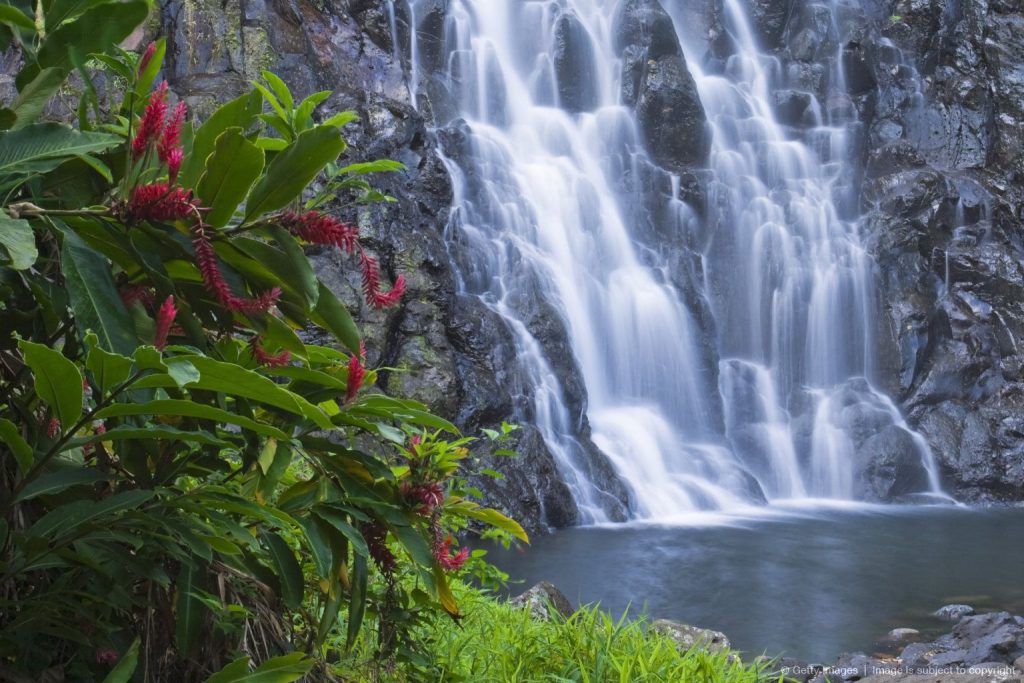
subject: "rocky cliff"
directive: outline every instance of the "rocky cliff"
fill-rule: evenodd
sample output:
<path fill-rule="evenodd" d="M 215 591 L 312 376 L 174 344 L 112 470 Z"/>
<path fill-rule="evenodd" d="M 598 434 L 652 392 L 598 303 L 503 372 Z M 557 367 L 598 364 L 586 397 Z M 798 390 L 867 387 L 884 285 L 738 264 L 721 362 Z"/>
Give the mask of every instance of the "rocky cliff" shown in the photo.
<path fill-rule="evenodd" d="M 778 118 L 802 136 L 811 128 L 813 98 L 859 136 L 844 211 L 864 213 L 863 237 L 877 261 L 884 315 L 878 317 L 883 360 L 874 379 L 893 395 L 934 448 L 947 488 L 964 501 L 1024 499 L 1024 384 L 1017 346 L 1024 332 L 1024 272 L 1021 268 L 1024 154 L 1024 17 L 1018 3 L 1005 0 L 869 0 L 839 4 L 839 11 L 806 0 L 744 0 L 763 46 L 780 60 L 775 103 Z M 570 525 L 578 518 L 574 503 L 531 419 L 515 367 L 509 330 L 496 315 L 472 297 L 458 295 L 457 276 L 471 268 L 461 244 L 446 233 L 453 198 L 449 170 L 438 146 L 456 158 L 461 134 L 443 90 L 429 74 L 443 63 L 445 0 L 418 1 L 415 22 L 401 1 L 392 16 L 384 0 L 164 0 L 159 21 L 169 37 L 167 74 L 175 90 L 200 112 L 243 89 L 264 67 L 276 71 L 302 95 L 328 88 L 336 93 L 323 107 L 325 114 L 350 107 L 361 115 L 350 134 L 352 160 L 387 157 L 403 161 L 409 170 L 380 179 L 379 187 L 399 201 L 364 209 L 355 216 L 391 274 L 406 273 L 410 291 L 401 308 L 385 314 L 363 309 L 372 363 L 397 370 L 382 373 L 383 388 L 418 398 L 471 432 L 507 419 L 523 423 L 515 463 L 483 456 L 483 466 L 502 468 L 507 478 L 488 485 L 493 500 L 532 527 Z M 637 181 L 670 192 L 667 170 L 682 177 L 681 195 L 701 214 L 701 165 L 709 149 L 704 114 L 668 15 L 657 0 L 624 0 L 615 37 L 623 67 L 622 100 L 635 108 L 645 141 L 660 168 L 637 169 Z M 632 495 L 616 483 L 587 437 L 585 393 L 558 317 L 538 297 L 526 319 L 551 360 L 578 423 L 579 441 L 607 490 L 612 517 L 623 517 Z M 589 105 L 587 70 L 572 67 L 588 62 L 569 12 L 559 20 L 555 64 L 563 107 L 584 111 Z M 720 24 L 720 0 L 686 3 L 687 29 L 707 46 L 706 61 L 725 60 L 730 53 L 729 37 Z M 676 255 L 671 277 L 684 292 L 700 271 L 691 245 L 674 242 L 665 217 L 649 219 L 645 240 Z M 358 276 L 337 253 L 317 254 L 320 275 L 354 307 L 360 307 Z M 416 23 L 421 70 L 418 107 L 410 101 L 408 49 L 411 23 Z M 830 84 L 825 63 L 841 58 L 847 82 Z M 694 315 L 710 329 L 714 321 L 698 301 Z M 707 371 L 714 378 L 718 363 L 709 349 Z"/>

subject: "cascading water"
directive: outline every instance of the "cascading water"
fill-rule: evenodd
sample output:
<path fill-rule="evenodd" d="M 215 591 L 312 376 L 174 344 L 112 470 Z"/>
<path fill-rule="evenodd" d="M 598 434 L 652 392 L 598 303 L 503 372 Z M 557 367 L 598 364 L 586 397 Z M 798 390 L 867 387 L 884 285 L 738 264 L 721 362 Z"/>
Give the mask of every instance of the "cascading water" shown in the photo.
<path fill-rule="evenodd" d="M 700 69 L 700 54 L 686 54 L 712 133 L 706 215 L 700 218 L 679 199 L 679 177 L 672 177 L 671 196 L 646 191 L 638 168 L 649 165 L 634 111 L 621 102 L 621 67 L 613 33 L 621 2 L 610 0 L 450 0 L 445 16 L 439 74 L 421 74 L 415 30 L 410 53 L 414 100 L 422 78 L 439 78 L 456 117 L 466 120 L 458 153 L 447 159 L 456 195 L 449 237 L 473 255 L 459 268 L 462 291 L 474 294 L 505 319 L 515 339 L 529 418 L 543 435 L 579 505 L 584 523 L 606 520 L 606 496 L 590 475 L 576 417 L 570 414 L 552 364 L 529 325 L 539 298 L 554 308 L 566 330 L 587 395 L 586 413 L 594 442 L 635 495 L 635 516 L 663 517 L 697 509 L 728 509 L 766 498 L 853 497 L 858 430 L 895 428 L 909 435 L 930 477 L 924 488 L 939 491 L 927 445 L 907 428 L 893 402 L 872 388 L 874 291 L 871 261 L 858 242 L 856 221 L 842 219 L 837 207 L 850 188 L 841 166 L 847 129 L 843 121 L 823 114 L 803 139 L 778 124 L 769 105 L 775 62 L 761 54 L 738 0 L 724 0 L 724 22 L 736 47 L 718 69 Z M 700 246 L 703 264 L 686 272 L 638 237 L 636 197 L 647 215 L 670 215 L 687 242 Z M 570 41 L 577 61 L 569 71 L 556 69 L 554 53 Z M 664 0 L 665 8 L 682 29 L 683 0 Z M 558 78 L 574 80 L 574 102 L 568 102 Z M 698 313 L 709 305 L 715 321 L 710 327 Z M 419 1 L 412 0 L 407 12 L 415 26 Z M 840 60 L 836 59 L 834 84 L 842 84 Z M 572 15 L 572 36 L 559 22 Z"/>

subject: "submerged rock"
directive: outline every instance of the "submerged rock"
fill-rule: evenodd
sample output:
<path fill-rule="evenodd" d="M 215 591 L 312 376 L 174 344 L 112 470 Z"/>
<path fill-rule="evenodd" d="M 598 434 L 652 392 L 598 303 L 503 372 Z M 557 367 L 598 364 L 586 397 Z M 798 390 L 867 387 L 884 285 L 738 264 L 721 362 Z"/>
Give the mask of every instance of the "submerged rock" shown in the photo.
<path fill-rule="evenodd" d="M 951 604 L 942 607 L 935 612 L 934 616 L 945 621 L 956 622 L 967 616 L 975 614 L 974 608 L 968 605 L 962 604 Z"/>

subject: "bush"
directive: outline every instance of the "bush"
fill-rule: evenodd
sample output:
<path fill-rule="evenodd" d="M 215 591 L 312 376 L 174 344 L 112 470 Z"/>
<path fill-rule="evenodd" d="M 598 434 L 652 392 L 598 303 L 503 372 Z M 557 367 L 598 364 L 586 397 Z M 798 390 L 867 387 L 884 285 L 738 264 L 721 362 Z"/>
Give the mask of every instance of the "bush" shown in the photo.
<path fill-rule="evenodd" d="M 464 568 L 469 549 L 458 549 L 451 533 L 473 521 L 525 540 L 519 525 L 472 500 L 456 473 L 469 444 L 452 425 L 417 404 L 368 391 L 375 379 L 356 325 L 343 304 L 318 279 L 302 249 L 307 243 L 338 247 L 360 269 L 366 302 L 377 309 L 397 305 L 404 291 L 401 276 L 387 289 L 378 262 L 361 248 L 357 227 L 323 211 L 332 202 L 386 201 L 367 183 L 367 175 L 402 168 L 389 160 L 338 166 L 350 111 L 316 122 L 313 114 L 328 92 L 298 101 L 273 73 L 193 129 L 183 102 L 172 107 L 165 82 L 154 89 L 165 45 L 158 40 L 137 56 L 114 47 L 146 19 L 149 0 L 11 2 L 0 10 L 0 42 L 19 44 L 25 57 L 18 98 L 0 113 L 0 184 L 6 198 L 0 221 L 0 538 L 0 673 L 12 678 L 50 676 L 78 680 L 201 680 L 226 664 L 209 682 L 244 680 L 256 659 L 263 680 L 293 681 L 315 668 L 328 677 L 327 661 L 358 638 L 368 614 L 376 624 L 377 658 L 414 655 L 413 630 L 428 613 L 461 614 L 446 575 Z M 76 128 L 36 119 L 73 69 L 83 84 Z M 306 344 L 308 330 L 336 340 L 336 347 Z M 92 78 L 97 68 L 112 86 L 100 94 Z"/>

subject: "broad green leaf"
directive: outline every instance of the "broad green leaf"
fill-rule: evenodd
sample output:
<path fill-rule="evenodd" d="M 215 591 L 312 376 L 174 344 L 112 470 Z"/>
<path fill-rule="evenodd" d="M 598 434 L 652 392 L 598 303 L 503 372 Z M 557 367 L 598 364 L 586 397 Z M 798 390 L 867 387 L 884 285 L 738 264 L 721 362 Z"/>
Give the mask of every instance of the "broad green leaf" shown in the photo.
<path fill-rule="evenodd" d="M 104 4 L 109 4 L 112 0 L 52 0 L 45 12 L 45 27 L 48 32 L 55 30 L 60 24 L 81 14 L 88 9 L 94 6 Z"/>
<path fill-rule="evenodd" d="M 202 627 L 202 617 L 206 606 L 193 594 L 202 589 L 205 565 L 194 558 L 192 562 L 182 562 L 177 581 L 175 640 L 178 652 L 185 657 L 189 656 L 195 646 L 197 638 Z"/>
<path fill-rule="evenodd" d="M 264 532 L 262 535 L 275 566 L 280 581 L 283 603 L 292 609 L 297 609 L 301 606 L 304 590 L 304 583 L 302 571 L 291 548 L 278 534 L 271 532 Z"/>
<path fill-rule="evenodd" d="M 193 364 L 186 360 L 174 359 L 168 359 L 166 363 L 168 375 L 173 379 L 179 388 L 184 387 L 200 380 L 201 376 L 198 370 Z"/>
<path fill-rule="evenodd" d="M 348 539 L 357 554 L 368 555 L 369 551 L 366 543 L 361 533 L 353 526 L 348 522 L 344 514 L 340 512 L 321 505 L 314 508 L 314 514 L 326 523 L 333 527 Z"/>
<path fill-rule="evenodd" d="M 264 242 L 250 238 L 238 237 L 232 240 L 232 245 L 239 251 L 255 260 L 272 273 L 276 282 L 283 286 L 286 291 L 293 292 L 300 296 L 307 310 L 315 307 L 319 294 L 319 281 L 302 249 L 294 239 L 283 229 L 271 230 L 277 242 L 276 247 Z"/>
<path fill-rule="evenodd" d="M 190 387 L 203 389 L 245 397 L 307 418 L 323 429 L 331 429 L 331 422 L 323 411 L 303 398 L 283 388 L 264 376 L 231 363 L 220 362 L 203 356 L 180 356 L 179 358 L 192 363 L 201 373 L 201 379 Z"/>
<path fill-rule="evenodd" d="M 435 564 L 435 560 L 429 545 L 419 530 L 411 526 L 395 525 L 392 530 L 402 545 L 409 553 L 413 560 L 422 567 L 428 568 Z"/>
<path fill-rule="evenodd" d="M 35 389 L 40 398 L 49 405 L 64 429 L 69 429 L 80 419 L 83 408 L 83 379 L 78 367 L 61 353 L 46 346 L 21 339 L 18 344 L 26 363 L 33 372 Z"/>
<path fill-rule="evenodd" d="M 99 341 L 95 332 L 91 332 L 85 336 L 85 345 L 90 349 L 85 357 L 85 369 L 92 373 L 92 378 L 99 390 L 100 395 L 104 396 L 112 389 L 126 380 L 131 373 L 131 367 L 132 361 L 129 357 L 108 351 L 104 351 L 97 343 Z"/>
<path fill-rule="evenodd" d="M 320 91 L 309 96 L 304 99 L 295 110 L 294 122 L 297 130 L 300 132 L 312 126 L 312 115 L 318 105 L 330 97 L 333 91 Z"/>
<path fill-rule="evenodd" d="M 367 557 L 357 553 L 353 558 L 350 596 L 346 642 L 346 647 L 350 649 L 355 643 L 360 631 L 365 611 L 368 580 L 368 568 Z"/>
<path fill-rule="evenodd" d="M 290 90 L 281 78 L 272 72 L 264 69 L 262 75 L 281 103 L 289 110 L 294 109 L 294 100 Z"/>
<path fill-rule="evenodd" d="M 227 128 L 217 139 L 212 155 L 207 159 L 206 168 L 196 188 L 196 193 L 204 206 L 211 208 L 205 217 L 206 223 L 215 228 L 222 227 L 228 223 L 256 180 L 261 176 L 264 165 L 264 151 L 246 138 L 241 127 Z"/>
<path fill-rule="evenodd" d="M 69 442 L 66 449 L 99 442 L 129 440 L 165 440 L 179 442 L 187 442 L 224 447 L 230 447 L 232 443 L 219 438 L 208 432 L 183 430 L 171 426 L 160 424 L 154 424 L 139 428 L 128 426 L 121 426 L 109 429 L 104 433 L 76 439 Z"/>
<path fill-rule="evenodd" d="M 141 403 L 119 403 L 108 406 L 97 413 L 96 417 L 100 419 L 136 415 L 150 415 L 157 416 L 168 415 L 206 419 L 219 423 L 232 424 L 268 437 L 284 440 L 289 438 L 288 434 L 273 426 L 212 406 L 188 400 L 162 399 Z"/>
<path fill-rule="evenodd" d="M 349 311 L 323 282 L 320 282 L 317 304 L 311 316 L 312 320 L 333 334 L 335 338 L 351 351 L 358 353 L 360 345 L 360 337 L 358 329 Z"/>
<path fill-rule="evenodd" d="M 128 683 L 131 679 L 137 667 L 140 643 L 140 639 L 136 638 L 128 649 L 108 675 L 104 678 L 103 683 Z"/>
<path fill-rule="evenodd" d="M 118 136 L 93 132 L 79 132 L 63 124 L 55 123 L 37 123 L 17 130 L 0 132 L 0 175 L 27 174 L 52 170 L 69 158 L 89 153 L 103 151 L 121 143 L 123 139 Z"/>
<path fill-rule="evenodd" d="M 35 262 L 38 256 L 34 233 L 30 224 L 25 220 L 11 218 L 4 212 L 0 210 L 0 263 L 7 261 L 16 270 L 24 270 L 30 268 Z"/>
<path fill-rule="evenodd" d="M 247 203 L 246 221 L 282 208 L 300 196 L 302 192 L 330 162 L 335 161 L 346 146 L 339 129 L 329 126 L 320 126 L 313 129 L 302 132 L 288 148 L 276 155 L 268 167 L 266 175 L 254 188 Z"/>
<path fill-rule="evenodd" d="M 459 610 L 457 602 L 449 586 L 443 571 L 439 565 L 435 564 L 432 570 L 435 587 L 440 602 L 442 606 L 448 614 L 454 617 L 459 617 Z"/>
<path fill-rule="evenodd" d="M 309 550 L 317 569 L 318 576 L 325 579 L 330 577 L 333 559 L 329 542 L 315 519 L 308 517 L 297 517 L 296 520 L 303 531 L 306 537 Z"/>
<path fill-rule="evenodd" d="M 233 662 L 216 674 L 207 679 L 204 683 L 290 683 L 303 677 L 312 669 L 314 662 L 301 652 L 295 652 L 268 660 L 249 673 L 249 658 L 245 657 Z"/>
<path fill-rule="evenodd" d="M 465 515 L 481 521 L 492 526 L 505 531 L 524 542 L 529 543 L 529 538 L 527 534 L 520 524 L 494 509 L 478 508 L 480 509 L 468 509 L 464 511 Z"/>
<path fill-rule="evenodd" d="M 144 0 L 125 0 L 117 3 L 116 11 L 102 4 L 88 9 L 71 21 L 64 22 L 54 30 L 52 26 L 36 57 L 38 68 L 24 68 L 18 78 L 18 85 L 23 86 L 25 81 L 34 79 L 39 69 L 53 67 L 69 73 L 72 68 L 69 46 L 74 46 L 80 55 L 111 52 L 112 47 L 118 45 L 146 20 L 150 9 L 149 3 Z"/>
<path fill-rule="evenodd" d="M 405 165 L 399 162 L 387 159 L 374 160 L 375 161 L 352 164 L 339 169 L 337 175 L 350 175 L 357 176 L 372 173 L 401 171 L 406 169 Z"/>
<path fill-rule="evenodd" d="M 29 482 L 15 498 L 12 502 L 16 503 L 30 500 L 41 495 L 50 495 L 64 490 L 71 487 L 87 484 L 92 484 L 109 479 L 109 476 L 94 468 L 74 467 L 69 469 L 65 469 L 40 476 Z"/>
<path fill-rule="evenodd" d="M 243 95 L 222 105 L 210 117 L 195 133 L 191 153 L 186 157 L 179 175 L 179 181 L 182 186 L 188 188 L 195 188 L 206 168 L 206 161 L 214 151 L 217 139 L 227 128 L 239 127 L 245 132 L 251 127 L 256 117 L 262 109 L 263 101 L 261 94 L 255 91 Z"/>
<path fill-rule="evenodd" d="M 117 291 L 107 259 L 87 245 L 73 230 L 63 230 L 64 238 L 61 250 L 61 268 L 78 329 L 94 331 L 101 347 L 127 357 L 139 346 L 132 321 Z"/>
<path fill-rule="evenodd" d="M 28 472 L 32 465 L 33 459 L 33 452 L 31 447 L 21 435 L 19 426 L 5 418 L 0 418 L 0 441 L 9 448 L 23 474 Z"/>
<path fill-rule="evenodd" d="M 154 496 L 156 492 L 149 490 L 127 490 L 96 502 L 85 500 L 59 506 L 39 519 L 29 530 L 29 535 L 57 538 L 69 530 L 82 527 L 104 517 L 111 517 L 122 511 L 137 508 Z"/>
<path fill-rule="evenodd" d="M 17 118 L 15 122 L 11 127 L 15 129 L 22 128 L 34 122 L 38 119 L 46 105 L 64 82 L 66 74 L 62 70 L 54 68 L 46 68 L 39 72 L 36 77 L 22 88 L 11 107 Z"/>
<path fill-rule="evenodd" d="M 268 473 L 274 461 L 278 446 L 278 440 L 271 438 L 264 443 L 257 461 L 264 475 Z"/>
<path fill-rule="evenodd" d="M 321 125 L 332 126 L 340 128 L 357 119 L 358 117 L 356 113 L 352 111 L 344 111 L 334 115 L 324 121 Z"/>
<path fill-rule="evenodd" d="M 17 9 L 8 5 L 0 5 L 0 23 L 16 28 L 34 32 L 36 27 L 33 19 Z"/>

